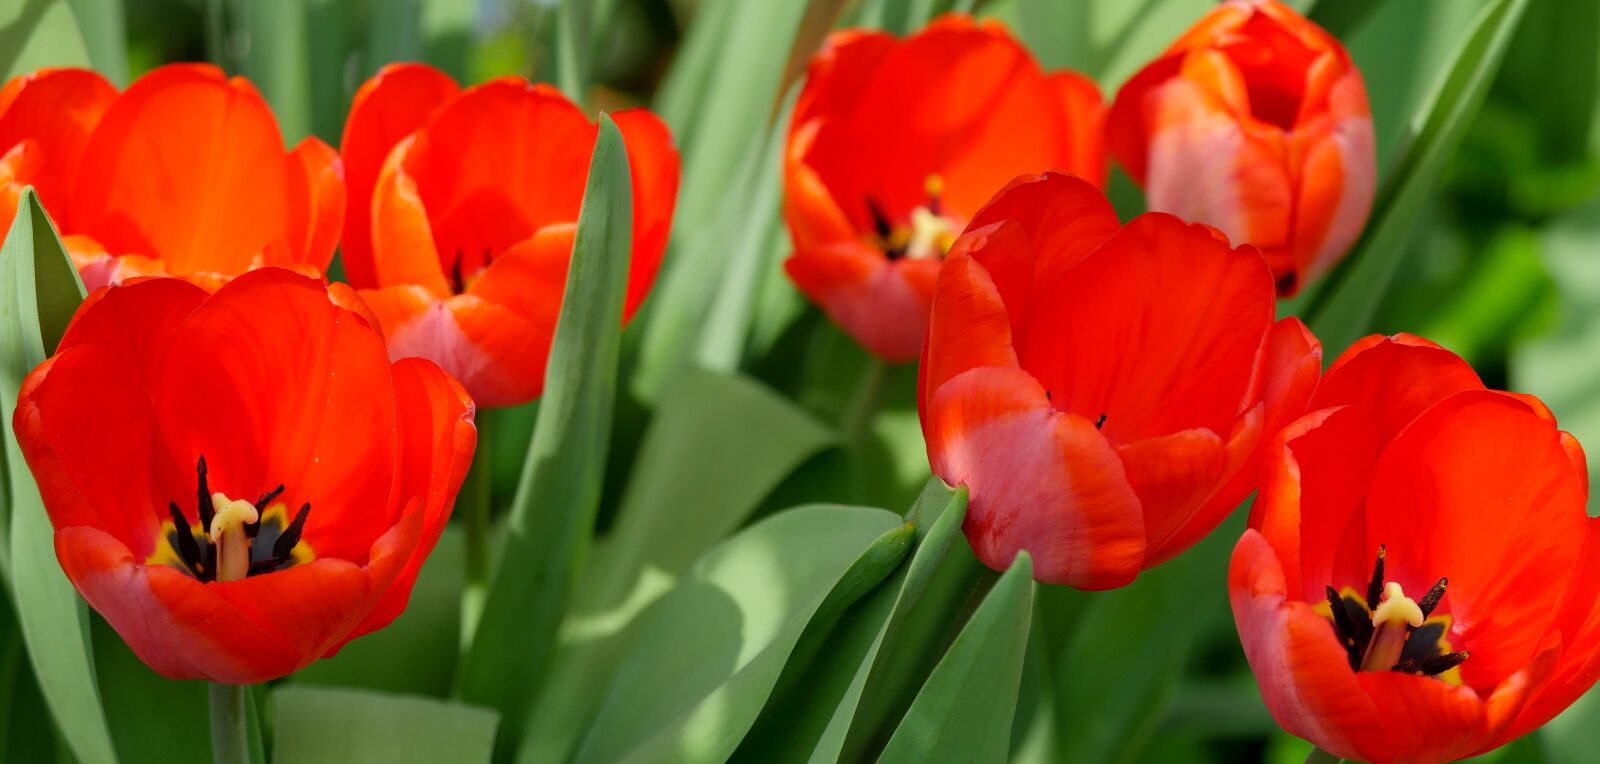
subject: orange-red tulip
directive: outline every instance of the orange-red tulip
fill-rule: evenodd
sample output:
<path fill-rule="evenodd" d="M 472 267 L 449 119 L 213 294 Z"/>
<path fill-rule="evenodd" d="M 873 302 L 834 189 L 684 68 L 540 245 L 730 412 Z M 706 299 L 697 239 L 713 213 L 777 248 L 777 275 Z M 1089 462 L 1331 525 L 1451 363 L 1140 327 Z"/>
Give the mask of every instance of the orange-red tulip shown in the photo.
<path fill-rule="evenodd" d="M 1130 176 L 1146 188 L 1149 207 L 1215 226 L 1235 241 L 1255 244 L 1271 263 L 1281 293 L 1292 294 L 1336 263 L 1356 240 L 1371 208 L 1376 174 L 1373 125 L 1363 79 L 1339 41 L 1277 0 L 1230 0 L 1218 6 L 1119 90 L 1108 119 L 1108 145 Z"/>
<path fill-rule="evenodd" d="M 1266 263 L 1253 247 L 1232 248 L 1211 228 L 1151 212 L 1123 226 L 1097 188 L 1069 175 L 1020 177 L 984 208 L 952 249 L 938 280 L 921 368 L 921 411 L 932 470 L 950 484 L 965 484 L 971 493 L 964 531 L 981 561 L 1004 570 L 1020 549 L 1031 553 L 1037 580 L 1088 589 L 1114 588 L 1187 548 L 1214 528 L 1254 487 L 1259 446 L 1269 434 L 1304 411 L 1320 369 L 1320 344 L 1294 317 L 1275 322 L 1273 283 Z"/>
<path fill-rule="evenodd" d="M 417 358 L 390 364 L 382 337 L 351 289 L 274 266 L 242 274 L 211 294 L 184 279 L 152 278 L 95 291 L 77 312 L 56 353 L 24 379 L 13 424 L 53 525 L 57 555 L 66 575 L 144 662 L 166 677 L 246 685 L 286 675 L 391 621 L 404 608 L 419 568 L 441 533 L 474 450 L 473 405 L 461 387 L 432 363 Z"/>
<path fill-rule="evenodd" d="M 459 379 L 482 406 L 505 406 L 527 402 L 542 393 L 545 365 L 561 300 L 589 163 L 599 128 L 557 89 L 507 77 L 461 91 L 449 77 L 420 63 L 387 66 L 357 92 L 342 140 L 354 212 L 348 219 L 342 244 L 347 274 L 381 321 L 393 358 L 416 356 L 432 359 Z M 628 148 L 633 186 L 633 247 L 624 319 L 632 316 L 651 288 L 667 242 L 679 178 L 679 158 L 666 125 L 647 110 L 629 109 L 612 115 Z"/>
<path fill-rule="evenodd" d="M 1600 524 L 1586 515 L 1587 473 L 1582 449 L 1536 398 L 1486 390 L 1468 364 L 1442 348 L 1413 336 L 1363 339 L 1333 364 L 1313 398 L 1312 411 L 1283 430 L 1264 455 L 1262 484 L 1247 530 L 1233 553 L 1228 583 L 1237 627 L 1264 700 L 1279 725 L 1340 757 L 1373 762 L 1444 762 L 1490 750 L 1545 723 L 1591 686 L 1600 670 Z"/>
<path fill-rule="evenodd" d="M 946 249 L 976 211 L 1012 178 L 1022 173 L 1063 169 L 1102 185 L 1107 168 L 1101 139 L 1104 111 L 1096 84 L 1074 72 L 1045 73 L 1027 50 L 998 23 L 949 14 L 904 41 L 875 31 L 847 30 L 833 34 L 812 62 L 790 126 L 785 161 L 784 213 L 795 247 L 785 269 L 797 287 L 870 352 L 892 363 L 916 360 L 925 334 L 936 275 Z"/>
<path fill-rule="evenodd" d="M 162 66 L 141 77 L 120 95 L 98 73 L 77 69 L 53 69 L 13 78 L 0 92 L 0 230 L 8 226 L 23 186 L 35 185 L 90 289 L 139 276 L 177 275 L 213 289 L 232 276 L 263 265 L 297 266 L 320 272 L 327 267 L 336 245 L 345 203 L 341 161 L 331 147 L 310 137 L 288 152 L 270 107 L 246 79 L 225 77 L 215 66 L 196 64 Z"/>

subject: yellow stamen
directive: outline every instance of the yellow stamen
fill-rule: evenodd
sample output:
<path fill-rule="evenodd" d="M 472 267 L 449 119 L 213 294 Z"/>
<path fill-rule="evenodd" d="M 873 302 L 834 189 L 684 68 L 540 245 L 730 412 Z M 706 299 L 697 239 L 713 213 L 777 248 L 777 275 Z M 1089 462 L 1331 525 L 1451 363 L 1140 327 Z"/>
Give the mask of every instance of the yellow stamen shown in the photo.
<path fill-rule="evenodd" d="M 1361 669 L 1365 671 L 1385 671 L 1393 668 L 1399 661 L 1410 630 L 1423 624 L 1424 618 L 1421 608 L 1416 601 L 1406 596 L 1400 584 L 1392 581 L 1385 584 L 1383 598 L 1372 614 L 1374 632 L 1362 661 Z"/>
<path fill-rule="evenodd" d="M 211 495 L 215 514 L 208 530 L 210 541 L 217 546 L 217 581 L 221 582 L 245 579 L 248 575 L 250 560 L 250 542 L 245 530 L 246 525 L 258 522 L 260 515 L 252 503 L 241 500 L 234 500 L 217 491 Z"/>
<path fill-rule="evenodd" d="M 912 211 L 911 218 L 912 231 L 906 250 L 907 257 L 916 258 L 934 258 L 943 256 L 955 240 L 956 231 L 950 220 L 933 212 L 926 207 L 918 207 Z"/>
<path fill-rule="evenodd" d="M 942 195 L 944 190 L 944 182 L 942 176 L 938 174 L 929 174 L 925 180 L 925 192 L 928 197 L 936 199 Z"/>

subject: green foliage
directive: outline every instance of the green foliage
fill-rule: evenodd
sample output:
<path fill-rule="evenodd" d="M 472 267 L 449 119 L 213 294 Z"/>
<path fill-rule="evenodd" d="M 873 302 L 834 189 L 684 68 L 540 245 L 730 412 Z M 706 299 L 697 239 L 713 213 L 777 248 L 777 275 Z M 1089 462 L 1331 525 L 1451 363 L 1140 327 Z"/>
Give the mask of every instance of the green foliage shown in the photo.
<path fill-rule="evenodd" d="M 6 79 L 47 66 L 89 66 L 90 60 L 79 25 L 67 0 L 0 0 L 0 79 Z"/>
<path fill-rule="evenodd" d="M 273 705 L 277 708 L 272 761 L 282 764 L 427 764 L 446 761 L 467 764 L 490 761 L 497 720 L 493 712 L 465 705 L 424 698 L 367 691 L 287 685 L 273 692 Z"/>

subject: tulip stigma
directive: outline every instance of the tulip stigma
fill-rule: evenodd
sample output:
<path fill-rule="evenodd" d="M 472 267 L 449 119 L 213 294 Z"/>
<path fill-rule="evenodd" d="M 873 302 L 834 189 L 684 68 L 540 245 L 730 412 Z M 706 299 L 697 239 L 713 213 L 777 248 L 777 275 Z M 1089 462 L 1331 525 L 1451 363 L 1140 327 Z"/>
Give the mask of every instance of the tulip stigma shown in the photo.
<path fill-rule="evenodd" d="M 1371 578 L 1362 594 L 1347 588 L 1342 593 L 1330 585 L 1324 589 L 1335 636 L 1347 653 L 1351 669 L 1358 671 L 1396 671 L 1440 678 L 1452 684 L 1459 683 L 1459 675 L 1450 672 L 1470 657 L 1468 651 L 1453 651 L 1446 640 L 1450 622 L 1449 615 L 1433 616 L 1447 589 L 1448 578 L 1441 578 L 1418 600 L 1409 597 L 1398 582 L 1385 580 L 1386 547 L 1380 546 Z"/>
<path fill-rule="evenodd" d="M 172 525 L 164 527 L 161 543 L 146 564 L 169 564 L 203 582 L 230 581 L 279 570 L 313 558 L 311 551 L 301 540 L 311 505 L 304 502 L 291 522 L 283 505 L 276 502 L 286 490 L 281 483 L 252 502 L 233 499 L 220 492 L 210 493 L 197 510 L 202 522 L 192 526 L 176 501 L 167 504 Z M 196 469 L 199 490 L 209 490 L 208 472 L 203 456 Z"/>

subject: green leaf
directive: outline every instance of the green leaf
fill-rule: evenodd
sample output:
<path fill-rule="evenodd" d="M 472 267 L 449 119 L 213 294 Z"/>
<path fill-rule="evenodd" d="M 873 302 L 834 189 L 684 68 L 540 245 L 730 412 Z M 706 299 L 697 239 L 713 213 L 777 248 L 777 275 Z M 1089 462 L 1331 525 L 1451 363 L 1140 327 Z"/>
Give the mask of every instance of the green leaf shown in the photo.
<path fill-rule="evenodd" d="M 906 516 L 919 534 L 910 564 L 901 567 L 892 578 L 847 613 L 818 652 L 823 658 L 814 664 L 800 663 L 785 668 L 785 679 L 796 685 L 780 703 L 770 704 L 755 729 L 740 748 L 735 759 L 764 762 L 795 761 L 831 762 L 855 759 L 869 732 L 864 715 L 859 713 L 863 699 L 881 690 L 887 664 L 879 656 L 896 647 L 911 610 L 921 598 L 960 532 L 966 509 L 966 491 L 950 492 L 938 478 L 932 478 Z"/>
<path fill-rule="evenodd" d="M 1076 620 L 1072 635 L 1057 668 L 1056 701 L 1060 718 L 1061 762 L 1134 761 L 1167 711 L 1179 687 L 1192 645 L 1211 627 L 1228 623 L 1226 575 L 1228 557 L 1243 528 L 1244 512 L 1236 511 L 1228 521 L 1180 557 L 1142 573 L 1134 583 L 1114 591 L 1095 593 Z"/>
<path fill-rule="evenodd" d="M 68 0 L 94 68 L 116 85 L 125 86 L 128 81 L 127 33 L 124 9 L 122 0 Z"/>
<path fill-rule="evenodd" d="M 358 690 L 308 687 L 290 684 L 272 693 L 276 714 L 273 761 L 283 764 L 430 764 L 434 762 L 489 762 L 492 754 L 497 716 L 490 710 L 431 699 Z"/>
<path fill-rule="evenodd" d="M 690 574 L 646 615 L 639 636 L 618 671 L 602 707 L 575 758 L 577 762 L 649 761 L 724 761 L 733 752 L 767 702 L 785 664 L 811 622 L 827 623 L 890 574 L 910 548 L 915 530 L 894 513 L 868 508 L 816 505 L 784 511 L 757 523 L 705 555 Z"/>
<path fill-rule="evenodd" d="M 421 37 L 421 0 L 371 0 L 370 7 L 371 26 L 368 31 L 365 64 L 362 68 L 365 76 L 371 76 L 387 63 L 402 61 L 416 61 L 422 58 L 423 43 Z"/>
<path fill-rule="evenodd" d="M 305 17 L 309 71 L 314 72 L 344 72 L 351 55 L 349 46 L 350 4 L 342 0 L 306 0 Z M 346 92 L 344 77 L 328 76 L 309 77 L 309 106 L 313 133 L 334 147 L 339 146 L 347 112 L 353 94 Z"/>
<path fill-rule="evenodd" d="M 526 761 L 561 759 L 575 745 L 635 627 L 634 617 L 663 594 L 703 553 L 741 525 L 782 479 L 833 441 L 833 434 L 785 399 L 745 378 L 693 371 L 668 390 L 644 437 L 610 535 L 599 546 L 564 626 L 560 651 L 538 702 L 521 754 Z"/>
<path fill-rule="evenodd" d="M 1012 725 L 1026 657 L 1034 589 L 1031 558 L 1021 551 L 969 620 L 927 680 L 877 761 L 887 764 L 929 761 L 935 758 L 973 762 L 1003 762 L 1007 760 Z"/>
<path fill-rule="evenodd" d="M 421 570 L 405 610 L 388 627 L 347 644 L 335 657 L 320 660 L 293 675 L 292 682 L 327 686 L 360 687 L 388 692 L 445 697 L 451 691 L 460 649 L 461 596 L 464 584 L 465 542 L 461 527 L 453 525 L 447 527 Z"/>
<path fill-rule="evenodd" d="M 149 669 L 102 618 L 91 616 L 95 665 L 110 730 L 120 759 L 126 762 L 205 762 L 212 757 L 210 738 L 205 732 L 204 721 L 209 714 L 207 684 L 200 682 L 167 680 Z"/>
<path fill-rule="evenodd" d="M 1310 8 L 1307 17 L 1336 37 L 1343 39 L 1354 33 L 1379 5 L 1378 0 L 1317 0 Z"/>
<path fill-rule="evenodd" d="M 0 82 L 44 67 L 61 66 L 89 67 L 91 60 L 72 9 L 66 0 L 0 0 Z"/>
<path fill-rule="evenodd" d="M 1305 313 L 1309 323 L 1328 348 L 1341 349 L 1369 331 L 1371 319 L 1409 245 L 1416 221 L 1437 187 L 1441 173 L 1483 101 L 1527 2 L 1523 0 L 1495 0 L 1482 11 L 1471 35 L 1462 44 L 1446 79 L 1432 102 L 1415 125 L 1415 135 L 1401 151 L 1375 199 L 1373 218 L 1352 251 L 1327 279 Z"/>
<path fill-rule="evenodd" d="M 9 527 L 9 538 L 0 539 L 0 547 L 10 550 L 7 561 L 12 599 L 43 694 L 72 752 L 84 763 L 110 762 L 116 760 L 95 680 L 84 604 L 60 568 L 54 552 L 54 530 L 12 432 L 11 423 L 22 379 L 56 347 L 84 294 L 83 285 L 35 192 L 30 187 L 24 191 L 0 252 L 0 427 L 9 487 L 8 518 L 0 518 L 0 526 Z"/>
<path fill-rule="evenodd" d="M 286 143 L 291 147 L 312 130 L 311 97 L 310 41 L 308 23 L 308 0 L 278 0 L 274 2 L 245 2 L 240 4 L 239 23 L 248 41 L 242 71 L 256 86 L 271 106 Z"/>
<path fill-rule="evenodd" d="M 609 442 L 621 339 L 621 318 L 631 246 L 631 190 L 628 159 L 621 136 L 610 116 L 602 115 L 582 206 L 563 301 L 547 365 L 545 388 L 518 490 L 510 512 L 504 550 L 462 673 L 462 698 L 500 710 L 503 719 L 502 744 L 515 744 L 534 688 L 540 686 L 573 585 L 588 548 L 600 498 Z"/>

